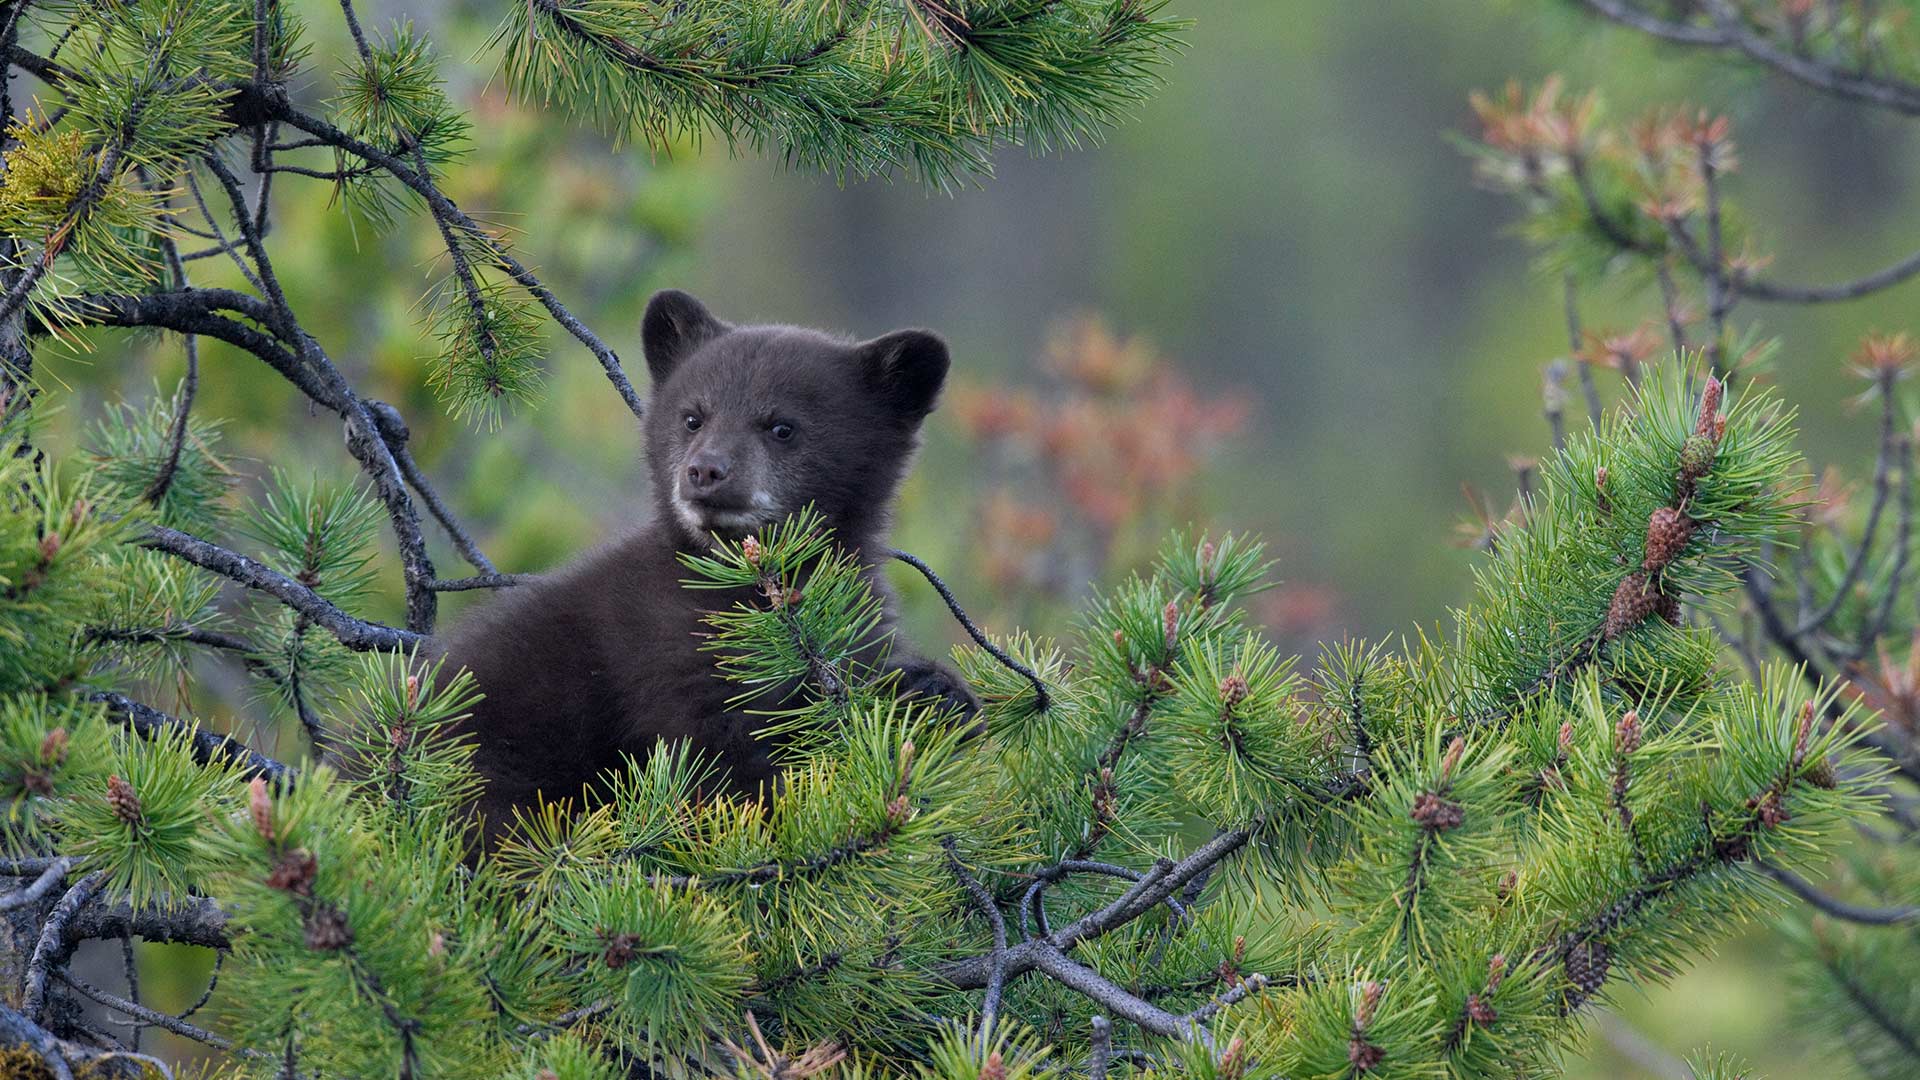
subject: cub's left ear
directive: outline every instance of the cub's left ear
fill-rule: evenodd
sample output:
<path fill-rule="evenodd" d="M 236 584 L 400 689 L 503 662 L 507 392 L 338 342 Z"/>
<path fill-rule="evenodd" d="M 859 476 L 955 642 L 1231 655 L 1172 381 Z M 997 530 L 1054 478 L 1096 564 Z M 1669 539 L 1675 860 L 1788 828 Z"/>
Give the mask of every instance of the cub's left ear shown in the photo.
<path fill-rule="evenodd" d="M 950 364 L 949 350 L 941 338 L 929 331 L 911 329 L 893 332 L 857 346 L 856 353 L 870 386 L 901 416 L 917 421 L 933 410 Z"/>

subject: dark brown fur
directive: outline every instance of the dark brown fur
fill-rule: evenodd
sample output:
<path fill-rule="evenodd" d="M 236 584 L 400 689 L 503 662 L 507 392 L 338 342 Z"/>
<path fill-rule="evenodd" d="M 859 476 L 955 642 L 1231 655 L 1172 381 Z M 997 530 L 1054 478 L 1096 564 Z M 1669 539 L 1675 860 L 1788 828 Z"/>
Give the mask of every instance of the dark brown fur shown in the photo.
<path fill-rule="evenodd" d="M 728 327 L 687 294 L 667 290 L 652 299 L 642 331 L 654 391 L 644 426 L 656 514 L 645 527 L 536 582 L 508 590 L 444 637 L 446 672 L 469 668 L 485 696 L 464 726 L 477 743 L 475 762 L 486 784 L 479 808 L 491 836 L 539 798 L 576 797 L 627 755 L 643 759 L 659 739 L 685 740 L 721 768 L 731 789 L 752 794 L 777 775 L 765 741 L 754 736 L 762 718 L 729 703 L 742 689 L 717 677 L 713 654 L 700 650 L 704 614 L 752 597 L 681 586 L 689 574 L 677 556 L 709 547 L 711 532 L 734 539 L 811 504 L 820 511 L 842 545 L 860 554 L 890 611 L 878 633 L 891 633 L 891 603 L 875 564 L 883 557 L 888 506 L 917 446 L 920 424 L 935 403 L 949 364 L 945 344 L 925 331 L 902 331 L 860 344 L 791 326 Z M 978 706 L 958 675 L 893 643 L 888 665 L 902 669 L 903 689 L 947 699 L 969 714 Z M 778 692 L 746 707 L 765 710 L 781 703 Z"/>

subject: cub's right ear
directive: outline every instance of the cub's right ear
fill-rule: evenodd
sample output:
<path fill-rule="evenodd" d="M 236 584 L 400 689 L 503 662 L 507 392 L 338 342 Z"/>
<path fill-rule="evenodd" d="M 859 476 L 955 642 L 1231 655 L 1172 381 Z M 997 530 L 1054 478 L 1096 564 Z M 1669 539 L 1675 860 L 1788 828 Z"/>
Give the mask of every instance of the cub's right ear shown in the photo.
<path fill-rule="evenodd" d="M 648 303 L 642 325 L 644 353 L 652 382 L 656 387 L 663 384 L 682 360 L 701 345 L 724 332 L 728 327 L 720 321 L 697 299 L 682 290 L 667 289 L 656 293 Z"/>

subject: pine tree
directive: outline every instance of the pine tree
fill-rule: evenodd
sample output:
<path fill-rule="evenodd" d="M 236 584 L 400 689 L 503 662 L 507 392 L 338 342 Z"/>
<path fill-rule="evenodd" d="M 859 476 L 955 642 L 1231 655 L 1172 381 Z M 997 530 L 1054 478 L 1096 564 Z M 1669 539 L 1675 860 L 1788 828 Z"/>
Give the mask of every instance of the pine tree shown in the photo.
<path fill-rule="evenodd" d="M 1789 535 L 1762 547 L 1740 569 L 1741 605 L 1706 617 L 1725 651 L 1759 682 L 1784 661 L 1807 686 L 1833 686 L 1839 692 L 1818 718 L 1821 727 L 1853 727 L 1856 716 L 1835 706 L 1844 699 L 1881 712 L 1887 723 L 1858 733 L 1890 761 L 1882 816 L 1858 835 L 1837 862 L 1808 875 L 1774 864 L 1763 869 L 1803 904 L 1777 920 L 1796 1012 L 1831 1032 L 1833 1052 L 1871 1078 L 1905 1077 L 1920 1067 L 1920 1004 L 1911 977 L 1920 960 L 1910 928 L 1920 915 L 1920 866 L 1911 809 L 1920 766 L 1913 737 L 1920 726 L 1920 624 L 1914 619 L 1914 403 L 1904 383 L 1917 354 L 1909 333 L 1868 331 L 1846 364 L 1877 437 L 1860 497 L 1840 470 L 1827 469 Z M 1556 445 L 1566 439 L 1567 381 L 1577 373 L 1583 410 L 1598 419 L 1606 408 L 1600 370 L 1620 375 L 1626 400 L 1642 380 L 1659 378 L 1661 341 L 1703 354 L 1712 371 L 1737 384 L 1765 375 L 1783 351 L 1780 341 L 1736 320 L 1749 304 L 1824 305 L 1876 295 L 1920 274 L 1920 255 L 1836 284 L 1807 285 L 1776 279 L 1760 238 L 1771 226 L 1747 211 L 1728 179 L 1739 167 L 1730 121 L 1703 111 L 1672 106 L 1611 122 L 1598 91 L 1576 95 L 1552 78 L 1530 93 L 1514 83 L 1501 94 L 1475 96 L 1482 137 L 1469 145 L 1482 179 L 1518 198 L 1542 268 L 1564 289 L 1570 353 L 1546 366 L 1545 410 Z M 1772 73 L 1849 107 L 1920 116 L 1919 49 L 1903 5 L 1767 5 L 1714 0 L 1682 7 L 1588 0 L 1578 7 L 1664 42 L 1717 54 L 1725 63 Z M 1581 298 L 1620 281 L 1651 293 L 1651 316 L 1636 330 L 1582 329 Z"/>
<path fill-rule="evenodd" d="M 0 890 L 1 1062 L 19 1076 L 144 1075 L 159 1064 L 92 1027 L 79 1001 L 224 1051 L 229 1075 L 472 1077 L 1189 1075 L 1198 1077 L 1517 1076 L 1549 1071 L 1588 1011 L 1624 987 L 1665 977 L 1779 895 L 1768 872 L 1818 865 L 1838 828 L 1873 812 L 1883 768 L 1861 748 L 1860 707 L 1777 666 L 1751 682 L 1726 678 L 1712 634 L 1679 621 L 1680 606 L 1723 602 L 1743 561 L 1782 539 L 1798 501 L 1790 415 L 1770 396 L 1676 366 L 1549 460 L 1523 516 L 1498 531 L 1471 605 L 1411 643 L 1332 646 L 1302 675 L 1239 612 L 1267 574 L 1261 545 L 1243 536 L 1174 536 L 1154 568 L 1096 596 L 1068 641 L 981 635 L 957 659 L 986 704 L 980 731 L 905 699 L 860 646 L 876 610 L 857 566 L 808 513 L 686 564 L 695 585 L 752 589 L 758 601 L 713 613 L 711 646 L 742 694 L 798 679 L 808 701 L 778 718 L 786 783 L 763 802 L 707 794 L 705 762 L 667 745 L 618 773 L 603 804 L 543 806 L 490 858 L 472 855 L 470 747 L 452 733 L 474 690 L 421 652 L 440 590 L 507 586 L 413 465 L 400 412 L 359 395 L 298 318 L 268 253 L 269 176 L 319 174 L 354 214 L 424 214 L 446 245 L 448 274 L 426 317 L 442 353 L 434 381 L 451 411 L 486 422 L 535 392 L 547 317 L 587 347 L 635 413 L 643 408 L 618 359 L 494 236 L 439 192 L 466 130 L 417 35 L 370 33 L 342 6 L 356 48 L 321 114 L 295 106 L 286 87 L 306 56 L 299 22 L 273 4 L 137 0 L 121 6 L 8 7 L 8 62 L 45 80 L 62 104 L 11 129 L 0 221 L 9 245 L 0 333 L 8 375 L 0 470 Z M 1001 141 L 1043 146 L 1087 138 L 1149 88 L 1174 27 L 1146 0 L 794 5 L 711 2 L 662 7 L 600 2 L 513 5 L 497 40 L 514 91 L 647 141 L 699 131 L 851 175 L 902 168 L 939 183 L 978 169 Z M 329 488 L 282 474 L 251 505 L 233 506 L 217 428 L 193 415 L 194 381 L 98 430 L 91 470 L 37 451 L 31 345 L 101 327 L 145 327 L 228 343 L 265 362 L 342 421 L 365 488 Z M 126 692 L 177 677 L 199 650 L 223 652 L 351 769 L 285 765 Z M 88 983 L 70 965 L 80 941 L 124 936 L 216 949 L 224 959 L 207 1017 L 181 1018 Z M 407 595 L 404 627 L 364 617 L 375 535 L 393 533 Z M 200 233 L 252 289 L 194 288 L 179 240 Z M 474 579 L 440 579 L 424 543 L 422 505 L 475 568 Z M 300 153 L 334 157 L 331 170 L 277 163 Z"/>

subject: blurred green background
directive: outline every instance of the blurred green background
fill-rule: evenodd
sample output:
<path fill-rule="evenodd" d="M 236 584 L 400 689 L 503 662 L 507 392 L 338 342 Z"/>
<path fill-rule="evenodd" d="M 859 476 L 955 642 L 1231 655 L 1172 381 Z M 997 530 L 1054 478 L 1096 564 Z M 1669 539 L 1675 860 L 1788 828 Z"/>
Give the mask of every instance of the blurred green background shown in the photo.
<path fill-rule="evenodd" d="M 370 27 L 410 17 L 446 59 L 450 84 L 475 117 L 475 146 L 447 180 L 456 201 L 510 231 L 549 284 L 642 374 L 637 317 L 648 293 L 666 284 L 690 289 L 731 321 L 796 321 L 868 336 L 908 324 L 936 328 L 954 345 L 957 382 L 1060 402 L 1061 378 L 1038 375 L 1058 319 L 1093 312 L 1121 339 L 1148 343 L 1206 409 L 1242 412 L 1208 452 L 1163 481 L 1107 546 L 1114 564 L 1135 561 L 1162 527 L 1187 521 L 1264 533 L 1290 589 L 1261 613 L 1292 648 L 1351 634 L 1380 638 L 1435 624 L 1468 593 L 1472 555 L 1451 544 L 1468 483 L 1503 508 L 1513 488 L 1508 457 L 1542 452 L 1541 366 L 1566 350 L 1558 281 L 1535 272 L 1506 200 L 1478 190 L 1449 133 L 1472 133 L 1468 91 L 1563 72 L 1572 88 L 1600 87 L 1614 113 L 1685 101 L 1731 115 L 1743 167 L 1731 184 L 1787 279 L 1829 280 L 1877 267 L 1920 244 L 1920 216 L 1907 212 L 1920 142 L 1897 123 L 1610 28 L 1559 2 L 1177 2 L 1195 24 L 1161 94 L 1104 146 L 1035 158 L 1009 151 L 979 188 L 938 194 L 902 181 L 841 186 L 723 146 L 628 147 L 501 95 L 483 40 L 502 10 L 494 3 L 362 5 Z M 546 400 L 487 432 L 445 418 L 426 387 L 418 302 L 435 272 L 436 234 L 423 217 L 381 231 L 342 212 L 323 183 L 286 176 L 276 190 L 273 251 L 294 306 L 363 393 L 398 404 L 413 423 L 415 452 L 503 570 L 541 570 L 640 519 L 647 504 L 634 424 L 589 355 L 554 333 Z M 931 419 L 926 452 L 899 511 L 896 540 L 945 570 L 992 629 L 1060 627 L 1061 605 L 1036 603 L 983 557 L 974 520 L 1001 479 L 1031 499 L 1033 479 L 972 441 L 967 408 L 948 407 Z M 1786 1009 L 1761 935 L 1626 1008 L 1638 1030 L 1676 1053 L 1707 1045 L 1741 1052 L 1775 1078 L 1816 1074 L 1808 1049 Z M 1787 344 L 1775 376 L 1802 410 L 1806 449 L 1817 464 L 1862 462 L 1872 434 L 1845 410 L 1844 360 L 1863 329 L 1907 326 L 1912 284 L 1865 303 L 1761 314 Z M 258 477 L 270 461 L 351 482 L 339 429 L 245 355 L 207 345 L 199 415 L 227 417 L 226 446 L 235 470 Z M 178 342 L 119 334 L 41 358 L 63 406 L 49 438 L 56 451 L 77 449 L 106 401 L 170 390 L 182 362 Z M 1645 295 L 1584 297 L 1587 325 L 1627 329 L 1652 307 Z M 901 578 L 909 619 L 923 641 L 957 636 L 930 593 Z M 324 98 L 342 41 L 316 6 L 317 48 L 302 97 Z M 1598 1036 L 1574 1076 L 1648 1076 Z M 188 706 L 245 727 L 251 706 L 225 702 L 217 670 Z M 1101 569 L 1094 559 L 1059 570 L 1059 600 Z M 1152 408 L 1092 412 L 1095 425 L 1152 422 Z M 230 267 L 197 263 L 197 283 L 236 284 Z M 464 572 L 443 542 L 435 550 L 444 576 Z M 447 597 L 448 618 L 476 599 Z M 1151 405 L 1164 383 L 1135 388 Z"/>

